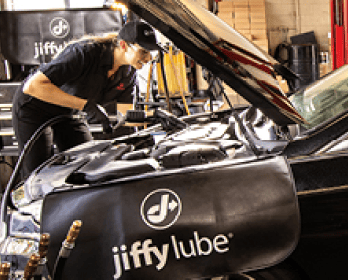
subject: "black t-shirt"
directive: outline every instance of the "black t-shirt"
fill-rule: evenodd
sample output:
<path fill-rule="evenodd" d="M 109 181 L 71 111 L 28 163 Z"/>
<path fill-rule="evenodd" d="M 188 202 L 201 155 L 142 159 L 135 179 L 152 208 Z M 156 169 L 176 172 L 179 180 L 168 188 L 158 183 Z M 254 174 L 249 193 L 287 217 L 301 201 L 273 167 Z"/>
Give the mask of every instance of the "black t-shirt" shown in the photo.
<path fill-rule="evenodd" d="M 38 69 L 49 78 L 52 83 L 60 88 L 67 93 L 88 100 L 93 100 L 97 103 L 103 105 L 112 102 L 132 103 L 133 98 L 132 94 L 136 81 L 136 71 L 131 65 L 122 65 L 112 77 L 108 78 L 107 74 L 112 67 L 114 57 L 112 45 L 108 43 L 97 43 L 90 40 L 77 42 L 69 45 L 54 59 L 48 63 L 40 65 Z M 35 107 L 51 115 L 72 113 L 73 110 L 41 101 L 28 95 L 21 93 L 16 100 L 19 106 L 28 102 L 34 103 Z"/>

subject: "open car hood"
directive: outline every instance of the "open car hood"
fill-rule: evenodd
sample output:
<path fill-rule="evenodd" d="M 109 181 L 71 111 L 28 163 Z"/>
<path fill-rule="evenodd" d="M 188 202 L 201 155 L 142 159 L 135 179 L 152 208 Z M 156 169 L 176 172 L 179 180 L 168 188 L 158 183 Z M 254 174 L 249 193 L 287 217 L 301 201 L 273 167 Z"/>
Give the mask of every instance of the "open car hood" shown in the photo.
<path fill-rule="evenodd" d="M 295 109 L 282 91 L 275 77 L 277 73 L 284 75 L 294 75 L 274 59 L 212 13 L 193 0 L 123 0 L 129 9 L 152 25 L 175 44 L 179 48 L 198 63 L 209 70 L 252 104 L 258 108 L 276 123 L 281 125 L 306 122 Z"/>

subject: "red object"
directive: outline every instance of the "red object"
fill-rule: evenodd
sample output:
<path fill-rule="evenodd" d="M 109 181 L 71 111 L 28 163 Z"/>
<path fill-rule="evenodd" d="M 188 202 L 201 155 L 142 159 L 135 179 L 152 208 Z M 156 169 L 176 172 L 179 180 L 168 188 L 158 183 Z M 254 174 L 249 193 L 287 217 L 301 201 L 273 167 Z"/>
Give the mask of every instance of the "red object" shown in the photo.
<path fill-rule="evenodd" d="M 333 69 L 337 69 L 345 64 L 348 64 L 348 0 L 331 0 L 331 45 L 332 61 L 332 65 Z"/>
<path fill-rule="evenodd" d="M 345 39 L 345 31 L 343 26 L 335 26 L 335 45 L 336 50 L 335 55 L 335 68 L 338 68 L 346 64 L 345 58 L 346 54 Z"/>

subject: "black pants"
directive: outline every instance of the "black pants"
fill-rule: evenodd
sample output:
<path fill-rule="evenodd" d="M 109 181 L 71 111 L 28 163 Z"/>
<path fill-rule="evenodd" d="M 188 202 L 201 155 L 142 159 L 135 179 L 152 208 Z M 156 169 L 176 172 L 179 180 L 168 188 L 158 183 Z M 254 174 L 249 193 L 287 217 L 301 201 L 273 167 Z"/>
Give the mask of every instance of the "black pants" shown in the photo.
<path fill-rule="evenodd" d="M 54 147 L 54 143 L 58 151 L 63 151 L 85 142 L 92 140 L 92 135 L 88 129 L 87 122 L 81 119 L 74 119 L 72 118 L 58 123 L 46 128 L 45 130 L 35 143 L 28 154 L 26 156 L 23 163 L 22 174 L 23 177 L 29 176 L 31 172 L 53 155 Z M 49 112 L 41 110 L 40 109 L 44 102 L 35 99 L 31 99 L 23 104 L 15 102 L 13 108 L 13 125 L 18 143 L 19 149 L 21 152 L 27 142 L 38 128 L 48 120 L 57 115 L 56 112 L 50 114 Z"/>

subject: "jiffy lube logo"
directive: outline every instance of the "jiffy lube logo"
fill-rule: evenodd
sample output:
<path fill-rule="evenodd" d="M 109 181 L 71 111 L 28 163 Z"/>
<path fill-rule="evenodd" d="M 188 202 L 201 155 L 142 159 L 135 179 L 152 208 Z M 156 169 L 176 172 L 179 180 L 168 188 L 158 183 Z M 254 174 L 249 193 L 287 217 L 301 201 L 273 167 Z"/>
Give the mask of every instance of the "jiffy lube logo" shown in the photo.
<path fill-rule="evenodd" d="M 182 207 L 181 201 L 178 195 L 174 192 L 168 189 L 160 189 L 152 192 L 146 196 L 142 203 L 141 208 L 141 215 L 144 222 L 150 227 L 157 230 L 162 230 L 167 228 L 173 225 L 178 219 L 181 213 Z"/>
<path fill-rule="evenodd" d="M 41 56 L 46 56 L 48 55 L 52 57 L 59 52 L 66 46 L 67 42 L 63 42 L 62 44 L 58 44 L 54 41 L 48 41 L 44 42 L 35 42 L 34 47 L 34 59 L 38 59 Z"/>
<path fill-rule="evenodd" d="M 67 36 L 70 32 L 70 27 L 69 22 L 65 19 L 61 17 L 56 17 L 52 19 L 49 26 L 51 34 L 55 37 L 58 38 L 63 38 Z"/>
<path fill-rule="evenodd" d="M 124 244 L 119 246 L 115 246 L 112 248 L 115 270 L 114 279 L 117 280 L 126 272 L 133 269 L 138 269 L 144 266 L 153 266 L 160 272 L 166 265 L 170 256 L 177 261 L 199 257 L 207 257 L 214 253 L 221 254 L 228 253 L 230 241 L 233 237 L 233 233 L 221 234 L 217 234 L 213 237 L 203 236 L 197 231 L 193 231 L 191 235 L 185 240 L 178 239 L 175 234 L 168 236 L 168 242 L 161 244 L 155 244 L 151 238 L 142 241 L 138 240 L 129 245 Z M 182 205 L 180 198 L 176 193 L 168 189 L 160 189 L 152 192 L 144 198 L 140 210 L 142 218 L 146 225 L 156 230 L 162 230 L 170 227 L 177 221 L 181 213 Z"/>
<path fill-rule="evenodd" d="M 62 50 L 66 46 L 67 42 L 59 40 L 58 39 L 62 39 L 66 37 L 70 34 L 70 26 L 69 22 L 65 19 L 61 17 L 55 17 L 50 21 L 49 26 L 49 30 L 52 36 L 57 37 L 57 42 L 53 40 L 47 41 L 40 41 L 34 43 L 34 60 L 44 56 L 48 56 L 52 57 Z"/>
<path fill-rule="evenodd" d="M 197 257 L 208 256 L 214 253 L 223 254 L 228 252 L 230 239 L 234 237 L 232 233 L 225 235 L 223 234 L 219 234 L 212 238 L 206 237 L 201 237 L 197 231 L 193 231 L 193 237 L 185 241 L 179 240 L 175 235 L 171 235 L 167 243 L 158 246 L 154 244 L 152 239 L 147 239 L 143 241 L 136 241 L 128 247 L 127 245 L 116 246 L 112 248 L 115 269 L 114 280 L 119 279 L 123 273 L 133 269 L 140 269 L 143 265 L 148 266 L 154 265 L 158 271 L 163 269 L 167 263 L 170 253 L 178 261 Z"/>

